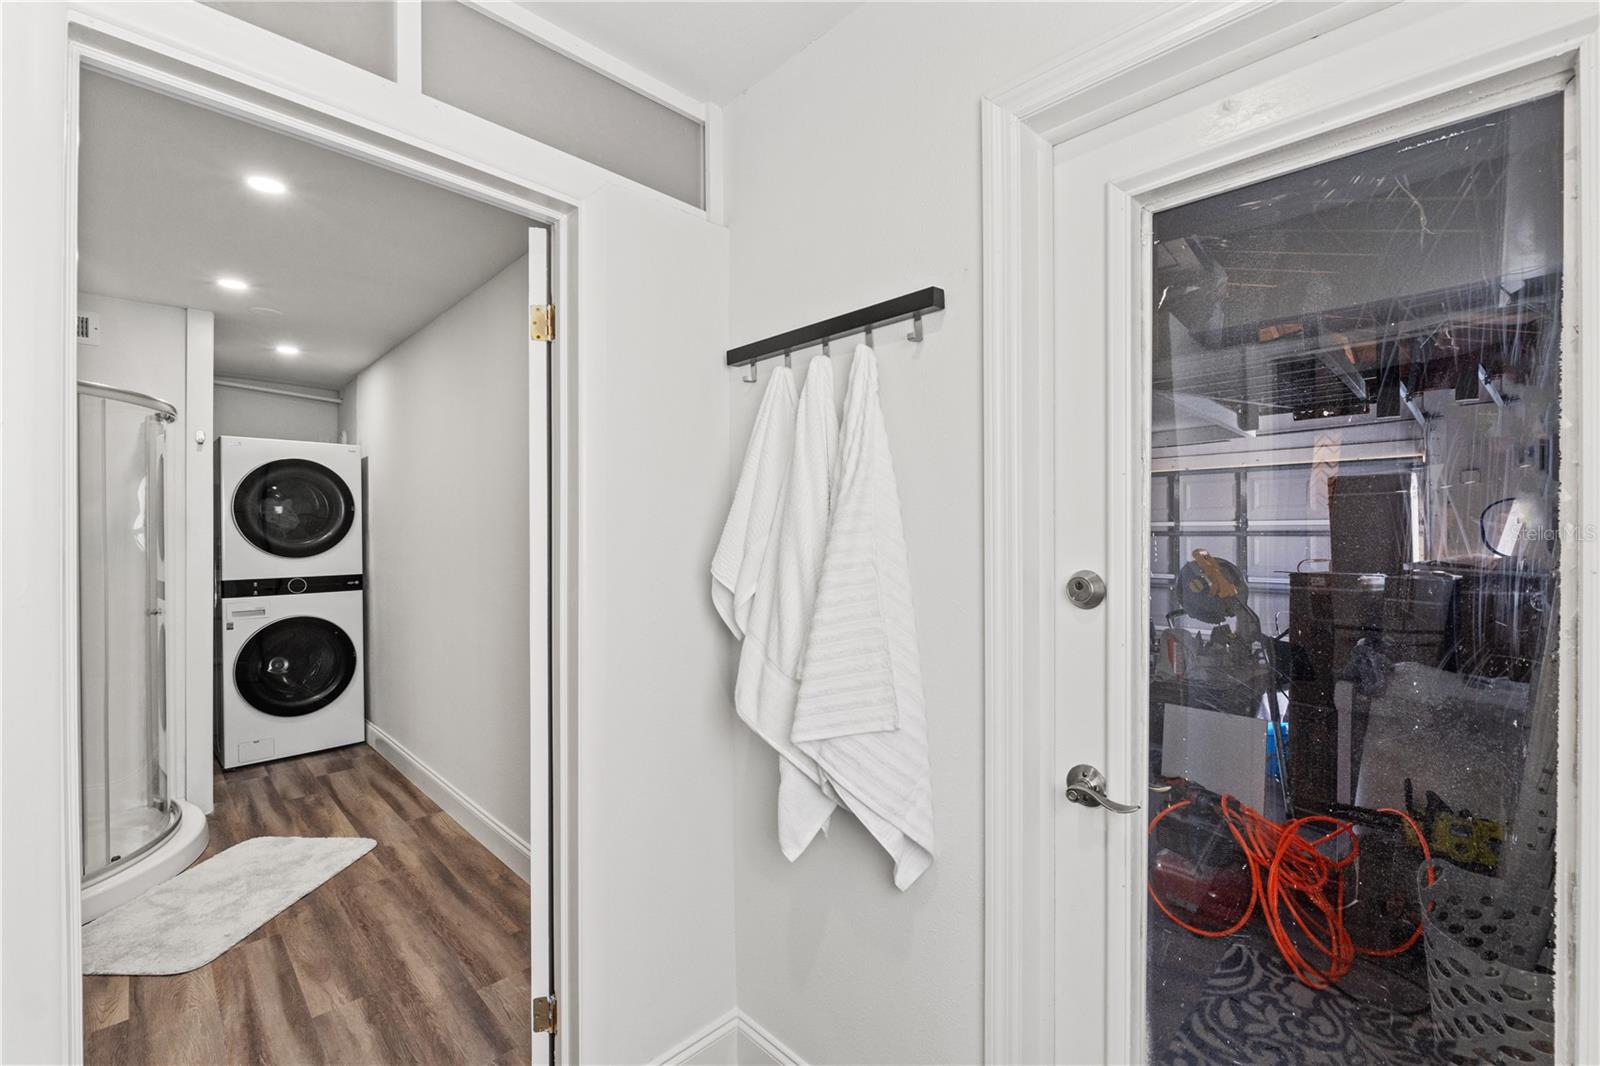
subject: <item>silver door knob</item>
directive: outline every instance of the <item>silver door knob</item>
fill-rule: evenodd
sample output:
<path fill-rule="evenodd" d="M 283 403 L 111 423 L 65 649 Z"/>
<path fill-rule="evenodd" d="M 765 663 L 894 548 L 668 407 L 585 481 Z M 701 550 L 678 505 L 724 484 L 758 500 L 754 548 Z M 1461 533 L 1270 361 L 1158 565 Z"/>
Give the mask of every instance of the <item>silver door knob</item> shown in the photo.
<path fill-rule="evenodd" d="M 1103 772 L 1089 764 L 1080 764 L 1070 769 L 1066 783 L 1066 799 L 1085 806 L 1099 806 L 1116 813 L 1127 814 L 1136 812 L 1140 809 L 1138 805 L 1123 804 L 1109 799 L 1105 794 L 1106 778 Z"/>

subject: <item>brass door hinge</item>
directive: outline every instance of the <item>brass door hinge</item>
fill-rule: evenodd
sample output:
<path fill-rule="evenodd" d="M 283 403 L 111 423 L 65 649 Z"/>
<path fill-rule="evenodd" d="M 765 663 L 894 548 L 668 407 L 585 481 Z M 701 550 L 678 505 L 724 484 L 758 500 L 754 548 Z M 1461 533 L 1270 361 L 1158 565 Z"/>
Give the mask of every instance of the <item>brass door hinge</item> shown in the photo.
<path fill-rule="evenodd" d="M 544 995 L 533 999 L 533 1032 L 538 1033 L 549 1033 L 554 1034 L 557 1030 L 557 1001 L 555 995 Z"/>
<path fill-rule="evenodd" d="M 530 340 L 541 342 L 553 341 L 555 334 L 555 309 L 553 305 L 545 304 L 530 305 Z"/>

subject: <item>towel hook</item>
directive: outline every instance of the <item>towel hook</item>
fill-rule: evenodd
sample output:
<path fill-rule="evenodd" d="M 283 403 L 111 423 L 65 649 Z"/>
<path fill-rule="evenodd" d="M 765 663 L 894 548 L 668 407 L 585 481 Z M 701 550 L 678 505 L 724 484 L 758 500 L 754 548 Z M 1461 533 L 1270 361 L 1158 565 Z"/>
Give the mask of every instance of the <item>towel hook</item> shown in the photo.
<path fill-rule="evenodd" d="M 752 362 L 747 365 L 747 375 L 741 379 L 746 383 L 755 383 L 758 381 L 755 363 Z"/>
<path fill-rule="evenodd" d="M 824 338 L 822 342 L 822 355 L 825 357 L 830 357 L 830 344 L 829 339 Z"/>
<path fill-rule="evenodd" d="M 865 328 L 864 335 L 864 341 L 867 347 L 873 347 L 873 329 L 871 325 L 869 325 Z"/>
<path fill-rule="evenodd" d="M 792 367 L 791 356 L 791 351 L 787 349 L 784 352 L 784 365 L 787 369 Z"/>
<path fill-rule="evenodd" d="M 913 328 L 911 332 L 907 334 L 906 340 L 919 343 L 924 340 L 922 314 L 918 312 L 913 315 Z"/>

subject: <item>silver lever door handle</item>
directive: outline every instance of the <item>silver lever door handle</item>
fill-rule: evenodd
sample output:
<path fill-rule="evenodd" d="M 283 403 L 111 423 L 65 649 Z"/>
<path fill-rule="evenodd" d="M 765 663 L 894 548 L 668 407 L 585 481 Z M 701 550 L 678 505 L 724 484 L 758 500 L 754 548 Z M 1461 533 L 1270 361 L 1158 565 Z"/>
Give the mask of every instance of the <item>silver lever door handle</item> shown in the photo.
<path fill-rule="evenodd" d="M 1099 806 L 1115 813 L 1126 814 L 1137 812 L 1140 806 L 1120 803 L 1109 799 L 1105 794 L 1106 779 L 1103 772 L 1089 764 L 1080 764 L 1070 769 L 1066 783 L 1066 799 L 1085 806 Z"/>

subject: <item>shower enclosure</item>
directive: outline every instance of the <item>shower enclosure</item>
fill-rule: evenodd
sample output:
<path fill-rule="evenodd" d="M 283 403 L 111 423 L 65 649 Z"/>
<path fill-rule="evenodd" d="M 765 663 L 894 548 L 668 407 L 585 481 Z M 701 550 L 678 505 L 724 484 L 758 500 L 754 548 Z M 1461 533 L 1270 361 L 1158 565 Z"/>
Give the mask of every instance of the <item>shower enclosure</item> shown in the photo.
<path fill-rule="evenodd" d="M 197 809 L 174 798 L 169 775 L 174 753 L 168 726 L 167 549 L 164 507 L 168 425 L 176 419 L 176 408 L 151 396 L 93 383 L 79 382 L 79 444 L 80 697 L 84 921 L 88 921 L 184 868 L 205 847 L 204 818 Z"/>

